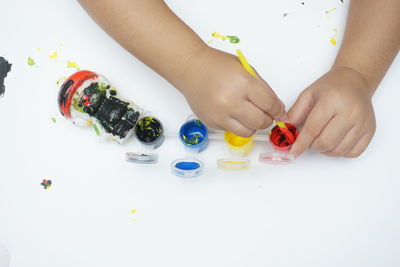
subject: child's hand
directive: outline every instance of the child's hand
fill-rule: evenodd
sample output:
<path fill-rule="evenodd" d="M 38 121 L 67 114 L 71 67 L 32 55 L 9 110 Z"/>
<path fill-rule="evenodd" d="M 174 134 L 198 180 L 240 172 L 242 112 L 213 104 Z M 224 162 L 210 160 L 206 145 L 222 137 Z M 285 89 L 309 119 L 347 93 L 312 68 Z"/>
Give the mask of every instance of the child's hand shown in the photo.
<path fill-rule="evenodd" d="M 364 151 L 370 142 L 374 134 L 376 126 L 374 112 L 371 100 L 372 96 L 371 89 L 368 83 L 359 72 L 347 67 L 335 67 L 302 92 L 293 106 L 288 113 L 289 121 L 297 125 L 305 124 L 290 152 L 296 156 L 301 155 L 306 149 L 310 148 L 329 156 L 357 157 Z"/>
<path fill-rule="evenodd" d="M 240 62 L 236 56 L 208 47 L 196 54 L 188 64 L 180 80 L 174 83 L 177 87 L 184 95 L 195 114 L 208 126 L 214 128 L 229 131 L 239 136 L 248 137 L 254 134 L 257 129 L 264 129 L 271 125 L 274 119 L 278 119 L 285 114 L 285 108 L 283 104 L 264 80 L 254 78 L 244 70 Z"/>

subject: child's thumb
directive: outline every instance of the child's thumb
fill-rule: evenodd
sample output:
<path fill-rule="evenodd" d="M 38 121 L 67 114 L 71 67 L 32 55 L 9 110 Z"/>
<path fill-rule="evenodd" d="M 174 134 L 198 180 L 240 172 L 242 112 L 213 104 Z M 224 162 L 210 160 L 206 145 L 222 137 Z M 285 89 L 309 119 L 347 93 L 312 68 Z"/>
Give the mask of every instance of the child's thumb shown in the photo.
<path fill-rule="evenodd" d="M 315 103 L 315 99 L 311 91 L 303 91 L 299 96 L 296 101 L 290 109 L 287 114 L 288 118 L 287 121 L 297 126 L 303 125 L 305 121 L 313 107 Z"/>

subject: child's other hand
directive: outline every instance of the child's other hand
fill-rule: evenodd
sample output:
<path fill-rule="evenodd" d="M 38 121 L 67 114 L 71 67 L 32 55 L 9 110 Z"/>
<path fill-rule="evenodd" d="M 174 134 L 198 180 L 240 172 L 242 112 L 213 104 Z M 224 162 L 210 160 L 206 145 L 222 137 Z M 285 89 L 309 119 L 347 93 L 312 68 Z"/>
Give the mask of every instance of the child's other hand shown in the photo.
<path fill-rule="evenodd" d="M 266 128 L 272 124 L 273 120 L 282 117 L 285 113 L 285 108 L 283 104 L 265 81 L 260 78 L 256 79 L 245 71 L 237 57 L 233 55 L 211 48 L 207 47 L 193 57 L 188 64 L 180 78 L 180 80 L 174 83 L 177 87 L 185 96 L 190 106 L 199 119 L 208 126 L 214 128 L 229 131 L 239 136 L 248 137 L 254 134 L 256 130 Z"/>
<path fill-rule="evenodd" d="M 376 126 L 374 112 L 371 100 L 372 96 L 371 89 L 368 83 L 359 72 L 347 67 L 335 67 L 302 92 L 293 106 L 288 113 L 289 121 L 297 125 L 305 124 L 290 152 L 296 156 L 301 155 L 306 149 L 310 148 L 329 156 L 341 156 L 350 158 L 359 156 L 366 148 L 374 135 Z"/>

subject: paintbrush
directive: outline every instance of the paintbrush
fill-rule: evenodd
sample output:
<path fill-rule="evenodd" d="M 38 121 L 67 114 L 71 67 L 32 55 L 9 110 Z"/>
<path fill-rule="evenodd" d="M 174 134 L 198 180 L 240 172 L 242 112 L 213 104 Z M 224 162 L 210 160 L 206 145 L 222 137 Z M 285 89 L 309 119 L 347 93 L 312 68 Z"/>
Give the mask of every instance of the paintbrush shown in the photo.
<path fill-rule="evenodd" d="M 258 79 L 258 77 L 256 73 L 246 59 L 244 55 L 240 49 L 237 49 L 236 51 L 238 58 L 242 65 L 245 70 L 251 75 L 257 79 Z M 294 137 L 293 135 L 287 127 L 285 123 L 282 121 L 275 121 L 276 124 L 280 127 L 282 131 L 286 136 L 289 140 L 289 141 L 293 140 L 294 143 Z"/>

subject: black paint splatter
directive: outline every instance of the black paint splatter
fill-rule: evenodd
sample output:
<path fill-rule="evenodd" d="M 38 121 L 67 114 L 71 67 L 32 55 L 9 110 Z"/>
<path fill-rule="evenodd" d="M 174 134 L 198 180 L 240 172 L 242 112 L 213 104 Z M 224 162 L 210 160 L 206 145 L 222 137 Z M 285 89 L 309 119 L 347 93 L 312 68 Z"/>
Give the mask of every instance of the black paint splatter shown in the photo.
<path fill-rule="evenodd" d="M 41 184 L 44 188 L 46 190 L 50 188 L 52 184 L 52 181 L 51 180 L 43 179 L 42 183 Z"/>
<path fill-rule="evenodd" d="M 12 64 L 10 64 L 7 60 L 2 57 L 0 57 L 0 97 L 4 96 L 5 90 L 4 80 L 8 73 L 11 69 Z"/>

